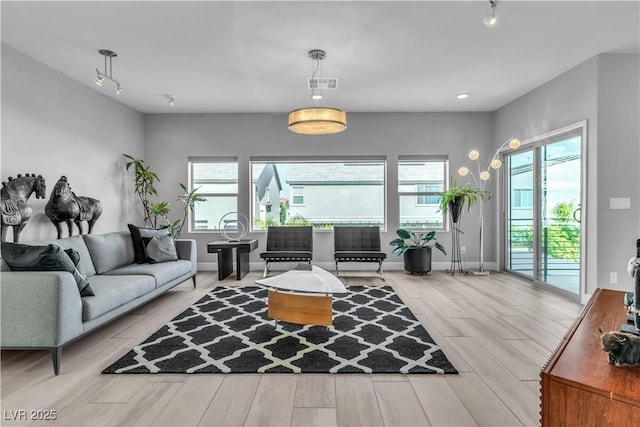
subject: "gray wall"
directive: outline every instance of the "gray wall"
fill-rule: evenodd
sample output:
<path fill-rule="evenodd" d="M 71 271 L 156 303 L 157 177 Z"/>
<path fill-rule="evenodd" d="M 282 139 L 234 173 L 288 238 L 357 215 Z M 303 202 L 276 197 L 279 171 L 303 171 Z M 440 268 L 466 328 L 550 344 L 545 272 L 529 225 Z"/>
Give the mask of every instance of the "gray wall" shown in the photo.
<path fill-rule="evenodd" d="M 639 85 L 638 55 L 599 55 L 570 70 L 502 108 L 495 113 L 494 141 L 501 141 L 512 135 L 525 140 L 587 119 L 586 180 L 586 207 L 582 209 L 586 217 L 586 293 L 591 294 L 599 287 L 627 290 L 632 290 L 632 282 L 626 273 L 626 263 L 635 252 L 635 239 L 640 236 L 640 210 L 639 203 L 640 171 L 638 160 L 640 156 L 640 135 L 638 131 L 638 119 L 640 112 L 638 101 Z M 609 209 L 609 197 L 631 197 L 631 210 L 615 211 Z M 618 284 L 609 284 L 609 272 L 618 272 Z"/>
<path fill-rule="evenodd" d="M 597 261 L 597 286 L 628 290 L 633 290 L 633 281 L 626 273 L 627 262 L 635 253 L 635 242 L 640 236 L 640 156 L 640 65 L 640 55 L 607 55 L 598 56 L 598 143 L 597 160 L 598 182 Z M 610 197 L 627 197 L 631 199 L 631 210 L 611 210 L 609 203 Z M 617 285 L 609 285 L 609 272 L 617 272 L 619 281 Z"/>
<path fill-rule="evenodd" d="M 587 293 L 592 293 L 597 286 L 631 290 L 632 284 L 625 272 L 626 263 L 633 254 L 633 245 L 640 232 L 640 157 L 638 55 L 600 55 L 572 69 L 494 113 L 349 113 L 349 127 L 344 133 L 330 136 L 307 137 L 288 132 L 285 114 L 163 114 L 142 115 L 89 87 L 92 81 L 82 85 L 2 44 L 2 142 L 1 179 L 21 173 L 36 173 L 46 176 L 49 192 L 60 175 L 67 175 L 76 194 L 100 198 L 106 208 L 95 229 L 98 233 L 126 229 L 126 222 L 140 222 L 140 212 L 132 191 L 130 176 L 124 173 L 123 152 L 142 158 L 160 174 L 159 192 L 162 199 L 172 201 L 181 193 L 177 183 L 187 182 L 187 156 L 238 156 L 240 167 L 240 185 L 239 210 L 249 212 L 250 176 L 248 166 L 250 156 L 385 155 L 388 161 L 387 231 L 382 236 L 384 244 L 393 238 L 398 221 L 397 178 L 396 161 L 399 155 L 449 155 L 451 175 L 462 185 L 467 181 L 455 176 L 458 167 L 471 164 L 466 156 L 471 147 L 479 150 L 485 162 L 501 142 L 513 135 L 524 140 L 582 120 L 588 120 L 586 233 L 587 249 Z M 499 261 L 498 216 L 499 196 L 485 207 L 485 261 L 492 267 Z M 45 201 L 31 199 L 35 215 L 23 233 L 23 241 L 55 237 L 54 227 L 43 214 Z M 462 245 L 467 247 L 466 259 L 471 266 L 478 257 L 477 210 L 463 219 Z M 331 262 L 332 232 L 317 232 L 315 236 L 315 257 L 318 262 Z M 184 237 L 197 238 L 200 263 L 215 265 L 215 256 L 206 253 L 206 242 L 220 238 L 216 233 L 186 233 Z M 609 197 L 631 197 L 631 209 L 622 211 L 609 209 Z M 252 254 L 252 262 L 259 262 L 258 252 L 264 248 L 265 232 L 252 234 L 262 241 L 259 250 Z M 434 263 L 441 268 L 448 264 L 449 258 L 435 252 Z M 496 194 L 499 176 L 493 176 L 486 187 Z M 450 232 L 441 232 L 438 237 L 450 250 Z M 618 272 L 619 284 L 609 285 L 609 272 Z M 390 255 L 389 262 L 400 262 L 394 255 Z"/>
<path fill-rule="evenodd" d="M 153 114 L 145 116 L 146 141 L 145 160 L 160 174 L 161 182 L 158 188 L 161 199 L 172 201 L 179 193 L 179 182 L 187 182 L 187 156 L 233 156 L 239 159 L 239 209 L 246 214 L 249 210 L 250 188 L 249 160 L 251 156 L 313 156 L 365 155 L 386 156 L 388 161 L 387 176 L 387 231 L 382 234 L 383 247 L 389 254 L 389 262 L 402 261 L 391 253 L 387 243 L 394 238 L 398 222 L 397 175 L 397 155 L 448 155 L 453 174 L 461 164 L 468 164 L 467 153 L 473 147 L 485 153 L 492 142 L 492 113 L 348 113 L 348 129 L 341 134 L 322 136 L 303 136 L 292 133 L 287 128 L 287 118 L 284 114 Z M 314 262 L 331 263 L 333 254 L 333 233 L 319 231 L 314 234 Z M 463 222 L 463 228 L 469 231 L 463 238 L 462 244 L 467 247 L 467 260 L 474 261 L 478 258 L 477 218 L 474 214 Z M 206 243 L 219 238 L 219 233 L 188 233 L 184 235 L 198 240 L 198 258 L 201 263 L 215 263 L 215 255 L 206 254 Z M 256 232 L 249 236 L 260 239 L 260 248 L 251 255 L 251 262 L 260 262 L 258 253 L 265 248 L 266 232 Z M 436 251 L 434 257 L 435 267 L 447 267 L 449 258 Z M 495 247 L 495 228 L 491 223 L 487 235 L 487 247 Z M 451 236 L 449 232 L 440 232 L 437 238 L 450 250 Z M 496 251 L 485 253 L 485 261 L 496 261 Z M 494 215 L 493 206 L 488 205 L 485 214 Z"/>
<path fill-rule="evenodd" d="M 63 175 L 67 176 L 76 195 L 96 197 L 103 203 L 103 214 L 94 227 L 97 234 L 126 228 L 127 222 L 137 222 L 139 217 L 135 208 L 131 182 L 124 172 L 123 152 L 142 157 L 144 150 L 144 122 L 141 114 L 89 88 L 26 56 L 9 46 L 2 44 L 2 77 L 1 176 L 3 181 L 18 174 L 34 173 L 43 175 L 47 185 L 47 199 L 30 199 L 34 214 L 21 235 L 21 241 L 56 238 L 55 227 L 44 214 L 44 206 L 56 181 Z M 12 230 L 8 237 L 12 240 Z"/>

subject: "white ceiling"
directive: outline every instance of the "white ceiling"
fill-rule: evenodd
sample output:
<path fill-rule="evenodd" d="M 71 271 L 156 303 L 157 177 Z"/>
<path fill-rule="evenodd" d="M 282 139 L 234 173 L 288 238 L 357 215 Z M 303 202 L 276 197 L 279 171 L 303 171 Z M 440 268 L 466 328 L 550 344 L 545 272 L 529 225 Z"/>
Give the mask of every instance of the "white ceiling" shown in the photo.
<path fill-rule="evenodd" d="M 71 78 L 144 113 L 272 112 L 280 113 L 312 104 L 307 87 L 313 64 L 306 54 L 312 48 L 326 49 L 328 57 L 321 63 L 320 76 L 340 78 L 338 90 L 325 92 L 324 104 L 354 112 L 440 111 L 493 111 L 569 69 L 598 54 L 608 52 L 639 53 L 640 36 L 640 1 L 497 1 L 498 26 L 492 30 L 484 26 L 481 18 L 490 11 L 489 0 L 471 1 L 342 1 L 220 2 L 214 1 L 62 2 L 2 1 L 2 41 Z M 115 97 L 113 84 L 95 85 L 96 69 L 104 70 L 104 59 L 97 51 L 104 48 L 118 52 L 113 62 L 113 77 L 122 84 L 123 94 Z M 472 95 L 462 102 L 454 97 L 462 91 Z M 169 108 L 166 94 L 175 96 L 175 107 Z"/>

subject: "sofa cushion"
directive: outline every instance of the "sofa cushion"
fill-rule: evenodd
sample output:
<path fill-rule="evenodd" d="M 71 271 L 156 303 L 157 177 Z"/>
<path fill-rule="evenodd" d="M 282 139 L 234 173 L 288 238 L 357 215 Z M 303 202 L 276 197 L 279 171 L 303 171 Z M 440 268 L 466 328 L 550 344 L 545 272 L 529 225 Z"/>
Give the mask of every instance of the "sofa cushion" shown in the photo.
<path fill-rule="evenodd" d="M 147 275 L 133 276 L 118 276 L 100 275 L 92 277 L 92 286 L 96 297 L 82 298 L 82 318 L 84 322 L 92 320 L 149 292 L 154 291 L 155 286 L 153 277 Z"/>
<path fill-rule="evenodd" d="M 174 261 L 178 260 L 178 256 L 175 243 L 173 237 L 170 235 L 164 235 L 162 236 L 158 236 L 151 238 L 145 248 L 148 258 L 151 263 L 158 263 Z"/>
<path fill-rule="evenodd" d="M 155 287 L 158 288 L 169 282 L 186 274 L 191 274 L 191 261 L 179 260 L 178 261 L 152 264 L 131 264 L 105 273 L 105 275 L 115 276 L 130 275 L 147 275 L 152 277 L 155 281 Z"/>
<path fill-rule="evenodd" d="M 80 259 L 79 252 L 74 249 L 70 248 L 68 249 L 64 249 L 64 251 L 75 266 L 77 267 L 79 263 Z"/>
<path fill-rule="evenodd" d="M 82 236 L 77 235 L 71 237 L 60 239 L 35 242 L 29 242 L 30 245 L 46 245 L 52 243 L 57 244 L 65 250 L 72 249 L 78 252 L 79 260 L 77 267 L 81 274 L 83 274 L 86 278 L 96 274 L 95 268 L 93 264 L 91 256 Z"/>
<path fill-rule="evenodd" d="M 12 271 L 65 271 L 72 274 L 76 283 L 81 296 L 93 296 L 94 294 L 85 277 L 78 271 L 73 262 L 61 247 L 56 244 L 49 244 L 45 246 L 40 246 L 28 245 L 16 243 L 2 242 L 1 251 L 3 259 Z"/>
<path fill-rule="evenodd" d="M 157 229 L 141 227 L 132 224 L 128 224 L 134 249 L 135 256 L 135 260 L 138 264 L 152 262 L 165 262 L 156 259 L 169 260 L 174 260 L 178 259 L 172 237 L 170 242 L 173 246 L 173 251 L 176 257 L 169 257 L 159 253 L 159 238 L 167 236 L 171 237 L 171 230 L 169 226 L 165 226 Z M 148 245 L 154 242 L 150 250 L 149 254 Z M 165 243 L 160 246 L 166 246 Z"/>
<path fill-rule="evenodd" d="M 83 237 L 94 264 L 97 274 L 102 274 L 111 270 L 130 264 L 134 262 L 134 251 L 130 233 L 126 231 L 119 231 L 100 235 L 86 234 Z"/>

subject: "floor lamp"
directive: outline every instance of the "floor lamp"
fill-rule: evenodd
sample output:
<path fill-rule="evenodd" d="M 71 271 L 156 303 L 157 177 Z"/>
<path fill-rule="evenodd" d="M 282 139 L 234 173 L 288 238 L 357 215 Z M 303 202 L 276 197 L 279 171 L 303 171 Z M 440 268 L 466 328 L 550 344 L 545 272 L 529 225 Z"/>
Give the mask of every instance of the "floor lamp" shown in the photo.
<path fill-rule="evenodd" d="M 490 170 L 493 169 L 497 170 L 502 166 L 502 162 L 498 157 L 500 151 L 508 145 L 510 149 L 516 149 L 520 147 L 521 142 L 517 139 L 512 137 L 505 141 L 496 151 L 492 157 L 486 169 L 481 169 L 479 160 L 480 154 L 477 150 L 470 151 L 468 155 L 469 159 L 476 162 L 479 181 L 473 173 L 468 168 L 463 166 L 458 169 L 458 175 L 463 176 L 470 175 L 474 181 L 476 186 L 481 193 L 485 192 L 486 182 L 490 179 L 491 175 Z M 470 270 L 473 275 L 489 275 L 489 271 L 485 270 L 483 265 L 484 261 L 483 222 L 483 209 L 484 201 L 481 196 L 479 199 L 479 208 L 480 212 L 479 217 L 479 249 L 480 253 L 479 260 L 479 266 L 477 270 Z"/>

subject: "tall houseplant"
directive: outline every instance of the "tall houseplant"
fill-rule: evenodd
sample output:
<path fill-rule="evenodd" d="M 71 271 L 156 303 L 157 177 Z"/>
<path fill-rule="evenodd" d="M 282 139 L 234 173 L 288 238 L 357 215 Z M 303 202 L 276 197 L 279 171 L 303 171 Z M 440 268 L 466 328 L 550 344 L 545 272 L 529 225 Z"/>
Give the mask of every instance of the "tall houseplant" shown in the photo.
<path fill-rule="evenodd" d="M 439 242 L 435 236 L 436 231 L 431 231 L 424 233 L 399 228 L 396 232 L 399 237 L 388 243 L 394 247 L 392 252 L 399 256 L 403 254 L 404 260 L 404 266 L 405 270 L 413 274 L 425 274 L 431 271 L 431 259 L 432 247 L 436 248 L 446 255 L 445 247 Z"/>
<path fill-rule="evenodd" d="M 153 226 L 153 222 L 157 220 L 158 208 L 150 199 L 151 196 L 158 196 L 155 184 L 160 181 L 156 173 L 151 170 L 150 166 L 146 166 L 143 160 L 134 158 L 133 156 L 126 154 L 122 154 L 128 161 L 126 164 L 126 171 L 133 169 L 134 175 L 134 189 L 142 204 L 143 208 L 143 216 L 144 224 L 148 226 Z"/>
<path fill-rule="evenodd" d="M 150 170 L 150 166 L 146 166 L 143 160 L 135 158 L 127 154 L 122 155 L 129 160 L 126 164 L 126 170 L 133 169 L 135 190 L 143 205 L 144 224 L 153 228 L 157 228 L 162 225 L 158 223 L 161 218 L 170 227 L 174 238 L 179 238 L 184 225 L 187 220 L 188 214 L 193 211 L 196 205 L 200 202 L 206 201 L 206 199 L 197 193 L 199 187 L 188 191 L 186 184 L 180 183 L 179 184 L 184 193 L 176 199 L 184 203 L 184 213 L 183 218 L 172 221 L 169 219 L 170 207 L 170 202 L 161 201 L 153 202 L 150 197 L 158 195 L 155 184 L 160 181 L 156 173 Z"/>
<path fill-rule="evenodd" d="M 184 192 L 177 200 L 179 200 L 184 203 L 183 218 L 175 221 L 171 224 L 173 232 L 174 238 L 179 238 L 184 225 L 186 223 L 189 213 L 193 213 L 196 205 L 201 202 L 205 202 L 207 200 L 196 192 L 201 188 L 199 187 L 189 190 L 185 184 L 179 183 L 180 186 Z"/>

